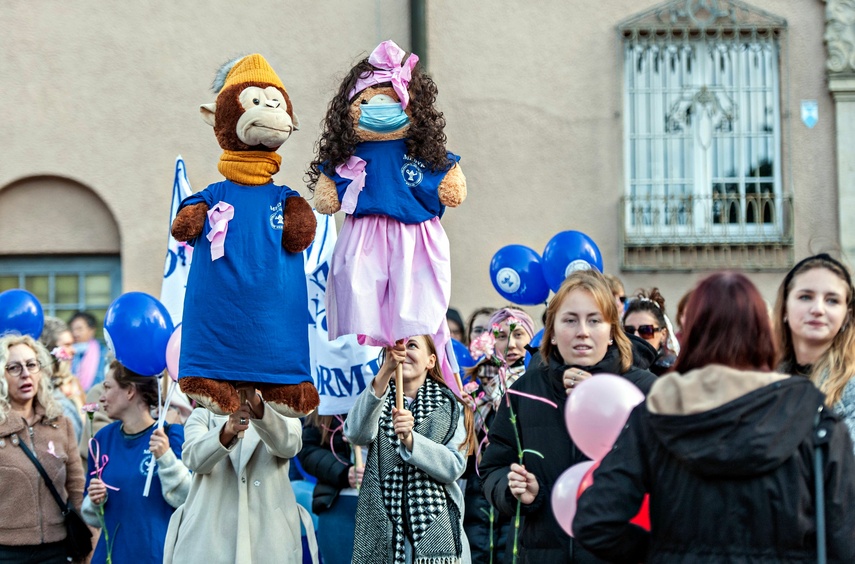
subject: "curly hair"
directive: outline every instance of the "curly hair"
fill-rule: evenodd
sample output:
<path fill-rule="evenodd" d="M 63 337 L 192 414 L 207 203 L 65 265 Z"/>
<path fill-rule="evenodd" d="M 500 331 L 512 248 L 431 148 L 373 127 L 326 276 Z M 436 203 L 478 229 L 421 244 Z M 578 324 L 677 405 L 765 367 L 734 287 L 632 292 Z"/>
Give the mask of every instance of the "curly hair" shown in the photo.
<path fill-rule="evenodd" d="M 56 419 L 63 414 L 62 408 L 53 397 L 53 387 L 51 383 L 52 371 L 51 357 L 44 345 L 27 335 L 8 334 L 0 338 L 0 364 L 4 369 L 8 360 L 11 347 L 18 345 L 25 345 L 33 351 L 41 368 L 39 381 L 36 396 L 34 401 L 44 408 L 46 417 L 50 420 Z M 0 424 L 5 422 L 10 411 L 12 410 L 7 380 L 4 376 L 0 381 Z"/>
<path fill-rule="evenodd" d="M 354 87 L 359 77 L 373 73 L 376 69 L 365 57 L 351 69 L 342 82 L 337 93 L 328 106 L 327 114 L 322 123 L 322 134 L 315 146 L 317 156 L 311 163 L 307 172 L 308 189 L 313 192 L 321 174 L 321 164 L 329 171 L 347 161 L 355 152 L 355 148 L 360 142 L 351 117 L 350 109 L 353 100 L 347 96 Z M 409 84 L 410 101 L 408 108 L 411 118 L 406 144 L 409 155 L 422 161 L 433 171 L 446 170 L 451 164 L 446 152 L 445 117 L 434 106 L 438 91 L 433 79 L 416 65 L 412 72 L 412 78 Z M 390 81 L 375 86 L 391 86 Z"/>

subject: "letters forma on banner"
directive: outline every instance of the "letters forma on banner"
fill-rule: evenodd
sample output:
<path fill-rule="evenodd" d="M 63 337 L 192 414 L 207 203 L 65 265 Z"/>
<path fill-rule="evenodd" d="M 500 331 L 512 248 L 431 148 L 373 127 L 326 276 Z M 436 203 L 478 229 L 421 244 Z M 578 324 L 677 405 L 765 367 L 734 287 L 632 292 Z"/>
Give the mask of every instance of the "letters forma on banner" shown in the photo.
<path fill-rule="evenodd" d="M 331 342 L 328 337 L 325 303 L 325 297 L 330 263 L 337 236 L 334 216 L 315 213 L 317 220 L 317 231 L 313 244 L 304 252 L 308 294 L 308 305 L 310 314 L 309 335 L 311 368 L 315 386 L 320 396 L 319 415 L 334 415 L 347 413 L 353 405 L 357 396 L 379 371 L 380 365 L 379 359 L 380 347 L 360 346 L 355 335 L 344 335 Z"/>
<path fill-rule="evenodd" d="M 160 301 L 168 311 L 175 326 L 181 323 L 183 316 L 184 297 L 191 263 L 193 247 L 184 242 L 179 242 L 172 237 L 170 230 L 180 204 L 184 199 L 193 193 L 186 175 L 186 167 L 183 158 L 179 155 L 176 160 L 174 180 L 169 222 L 167 227 L 168 243 L 164 266 L 164 273 L 161 291 Z"/>

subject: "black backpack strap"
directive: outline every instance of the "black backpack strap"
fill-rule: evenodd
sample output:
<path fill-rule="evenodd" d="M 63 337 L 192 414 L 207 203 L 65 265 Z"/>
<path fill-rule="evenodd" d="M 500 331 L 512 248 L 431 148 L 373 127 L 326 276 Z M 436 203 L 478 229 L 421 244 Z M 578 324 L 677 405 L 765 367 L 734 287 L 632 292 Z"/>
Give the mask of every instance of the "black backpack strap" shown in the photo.
<path fill-rule="evenodd" d="M 27 456 L 33 463 L 39 472 L 60 509 L 64 517 L 68 511 L 67 503 L 63 502 L 61 497 L 43 467 L 30 449 L 26 446 L 25 442 L 16 436 L 20 447 Z"/>
<path fill-rule="evenodd" d="M 814 471 L 816 518 L 817 548 L 817 564 L 826 564 L 827 560 L 824 485 L 824 469 L 823 450 L 830 442 L 834 419 L 825 412 L 824 404 L 820 406 L 815 417 L 814 438 L 815 443 L 814 456 Z"/>

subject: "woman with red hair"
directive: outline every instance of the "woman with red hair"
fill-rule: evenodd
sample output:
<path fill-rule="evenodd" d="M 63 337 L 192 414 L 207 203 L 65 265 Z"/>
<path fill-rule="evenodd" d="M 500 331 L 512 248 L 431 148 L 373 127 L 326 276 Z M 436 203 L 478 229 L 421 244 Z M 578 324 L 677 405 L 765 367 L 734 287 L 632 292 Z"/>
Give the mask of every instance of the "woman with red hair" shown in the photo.
<path fill-rule="evenodd" d="M 829 561 L 855 562 L 855 514 L 850 509 L 855 503 L 855 460 L 846 427 L 824 405 L 824 397 L 807 379 L 774 373 L 776 358 L 775 340 L 766 307 L 756 287 L 741 273 L 716 273 L 699 283 L 688 303 L 681 352 L 673 372 L 659 378 L 644 403 L 633 411 L 624 430 L 593 476 L 593 485 L 580 496 L 573 527 L 577 540 L 599 557 L 615 562 L 804 562 L 817 561 L 817 520 L 813 463 L 816 447 L 822 446 L 826 539 Z M 649 492 L 650 532 L 630 523 Z"/>

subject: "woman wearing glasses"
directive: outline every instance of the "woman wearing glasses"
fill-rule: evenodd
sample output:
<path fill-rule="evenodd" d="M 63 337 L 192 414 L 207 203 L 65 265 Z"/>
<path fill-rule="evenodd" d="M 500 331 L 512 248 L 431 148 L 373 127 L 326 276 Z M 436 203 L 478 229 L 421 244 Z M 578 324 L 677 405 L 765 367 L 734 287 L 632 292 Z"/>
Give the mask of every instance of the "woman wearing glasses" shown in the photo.
<path fill-rule="evenodd" d="M 23 445 L 32 452 L 41 464 L 61 497 L 79 508 L 83 498 L 84 480 L 83 471 L 71 422 L 62 415 L 62 409 L 53 397 L 50 385 L 51 359 L 45 347 L 28 336 L 5 336 L 0 339 L 0 364 L 4 369 L 4 378 L 0 379 L 0 483 L 2 487 L 0 498 L 0 562 L 64 564 L 68 558 L 65 546 L 66 530 L 60 508 L 33 462 L 23 450 Z"/>
<path fill-rule="evenodd" d="M 808 377 L 826 396 L 826 402 L 845 422 L 855 443 L 855 299 L 850 275 L 845 266 L 827 254 L 821 254 L 803 259 L 788 273 L 780 287 L 774 313 L 776 334 L 781 358 L 780 371 Z"/>
<path fill-rule="evenodd" d="M 638 336 L 643 339 L 657 351 L 656 361 L 649 367 L 650 371 L 659 376 L 669 370 L 676 360 L 675 350 L 677 346 L 673 340 L 665 313 L 665 301 L 658 288 L 654 288 L 648 293 L 643 290 L 639 291 L 634 298 L 630 300 L 623 317 L 623 324 L 625 332 Z"/>
<path fill-rule="evenodd" d="M 513 384 L 505 397 L 513 408 L 517 423 L 515 432 L 507 402 L 501 401 L 488 434 L 489 443 L 479 467 L 483 483 L 482 491 L 494 507 L 504 515 L 514 515 L 518 499 L 526 523 L 520 533 L 520 543 L 525 557 L 519 561 L 541 564 L 597 561 L 562 530 L 550 509 L 550 497 L 555 481 L 568 467 L 588 459 L 573 443 L 566 429 L 564 410 L 567 399 L 579 383 L 599 373 L 620 374 L 646 394 L 655 381 L 654 375 L 633 365 L 633 345 L 622 329 L 616 302 L 603 275 L 594 270 L 572 272 L 549 303 L 539 358 L 533 358 L 526 373 Z M 521 448 L 526 450 L 523 465 L 518 464 L 517 432 Z M 551 401 L 556 408 L 537 401 L 537 397 Z M 537 451 L 543 458 L 529 452 Z"/>

